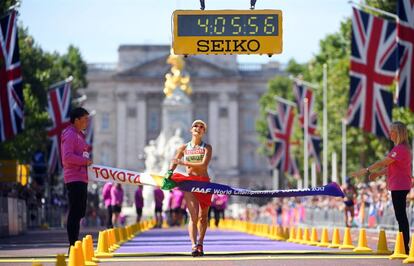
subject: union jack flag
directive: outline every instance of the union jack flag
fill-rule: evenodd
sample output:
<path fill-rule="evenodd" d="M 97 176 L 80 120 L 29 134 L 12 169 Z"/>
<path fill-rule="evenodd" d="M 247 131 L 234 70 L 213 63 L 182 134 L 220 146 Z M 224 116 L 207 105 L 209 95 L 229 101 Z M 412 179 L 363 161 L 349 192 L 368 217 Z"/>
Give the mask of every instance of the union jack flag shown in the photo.
<path fill-rule="evenodd" d="M 53 123 L 52 127 L 48 129 L 48 136 L 51 141 L 51 145 L 49 150 L 48 169 L 48 173 L 51 175 L 60 172 L 62 167 L 60 146 L 61 140 L 61 134 L 64 129 L 70 124 L 70 115 L 71 93 L 71 79 L 66 80 L 50 87 L 48 94 L 48 112 L 51 119 Z"/>
<path fill-rule="evenodd" d="M 398 49 L 398 60 L 399 64 L 398 75 L 397 105 L 403 107 L 408 107 L 414 113 L 414 0 L 398 0 L 398 7 L 397 11 L 399 19 L 399 23 L 397 23 Z"/>
<path fill-rule="evenodd" d="M 290 152 L 290 138 L 292 134 L 293 127 L 294 117 L 293 107 L 278 100 L 277 111 L 278 112 L 274 113 L 269 111 L 267 115 L 268 128 L 269 132 L 269 141 L 274 143 L 271 148 L 272 155 L 269 157 L 269 161 L 272 167 L 277 169 L 282 172 L 286 172 L 297 177 L 299 176 L 299 171 L 295 160 Z"/>
<path fill-rule="evenodd" d="M 307 98 L 308 100 L 308 108 L 307 112 L 309 117 L 308 122 L 308 128 L 307 130 L 309 138 L 308 139 L 308 146 L 309 154 L 314 158 L 318 172 L 321 170 L 321 160 L 320 156 L 321 150 L 321 139 L 317 131 L 317 115 L 314 109 L 315 102 L 315 98 L 312 90 L 306 86 L 298 82 L 294 82 L 293 87 L 294 89 L 295 99 L 299 112 L 299 120 L 302 128 L 305 128 L 304 121 L 305 109 L 304 99 Z"/>
<path fill-rule="evenodd" d="M 23 130 L 24 126 L 24 103 L 22 83 L 21 64 L 20 64 L 18 40 L 17 11 L 13 11 L 0 19 L 1 28 L 0 33 L 0 107 L 0 141 L 2 142 L 12 138 Z"/>
<path fill-rule="evenodd" d="M 392 94 L 385 88 L 393 83 L 396 72 L 397 45 L 396 40 L 396 27 L 395 23 L 384 20 L 357 9 L 353 7 L 352 30 L 351 55 L 350 78 L 350 93 L 348 110 L 347 115 L 348 124 L 352 126 L 362 128 L 365 132 L 370 132 L 378 136 L 383 136 L 388 137 L 389 133 L 389 128 L 392 117 Z"/>

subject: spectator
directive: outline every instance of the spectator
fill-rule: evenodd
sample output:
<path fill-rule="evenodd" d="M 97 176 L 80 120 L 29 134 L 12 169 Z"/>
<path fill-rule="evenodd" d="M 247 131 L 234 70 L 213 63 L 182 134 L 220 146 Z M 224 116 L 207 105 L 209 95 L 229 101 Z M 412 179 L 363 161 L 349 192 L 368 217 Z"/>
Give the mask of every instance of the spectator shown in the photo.
<path fill-rule="evenodd" d="M 355 187 L 351 183 L 350 179 L 347 179 L 347 182 L 344 188 L 344 192 L 345 196 L 344 202 L 345 208 L 344 206 L 345 222 L 345 226 L 348 227 L 352 227 L 354 220 L 354 216 L 355 208 L 354 210 L 355 200 L 357 195 Z"/>
<path fill-rule="evenodd" d="M 226 195 L 222 195 L 214 194 L 212 198 L 212 203 L 211 207 L 213 211 L 214 215 L 215 223 L 216 227 L 218 227 L 220 219 L 225 219 L 225 209 L 227 208 L 228 196 Z"/>
<path fill-rule="evenodd" d="M 111 228 L 113 227 L 112 220 L 112 214 L 111 197 L 111 193 L 112 183 L 110 182 L 108 182 L 103 186 L 102 193 L 104 204 L 107 210 L 107 215 L 106 226 L 107 228 Z"/>
<path fill-rule="evenodd" d="M 135 192 L 135 203 L 137 218 L 136 217 L 136 222 L 139 223 L 142 217 L 142 210 L 144 205 L 143 192 L 143 187 L 142 185 L 138 185 L 138 187 L 136 191 Z"/>
<path fill-rule="evenodd" d="M 154 193 L 155 209 L 156 228 L 161 228 L 162 226 L 163 221 L 162 212 L 162 207 L 164 198 L 164 194 L 162 190 L 158 187 L 154 189 Z"/>
<path fill-rule="evenodd" d="M 111 202 L 113 215 L 112 216 L 112 223 L 114 227 L 118 226 L 119 219 L 122 207 L 123 199 L 123 191 L 122 187 L 120 183 L 115 184 L 117 185 L 112 186 L 111 191 Z"/>

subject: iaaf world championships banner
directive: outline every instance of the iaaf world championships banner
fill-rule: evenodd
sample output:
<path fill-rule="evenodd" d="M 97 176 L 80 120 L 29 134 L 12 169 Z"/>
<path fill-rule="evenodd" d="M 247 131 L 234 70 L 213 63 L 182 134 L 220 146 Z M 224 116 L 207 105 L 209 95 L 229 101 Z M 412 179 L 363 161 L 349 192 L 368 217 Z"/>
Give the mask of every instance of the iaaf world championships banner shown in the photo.
<path fill-rule="evenodd" d="M 177 185 L 180 190 L 190 192 L 195 192 L 211 194 L 219 194 L 243 196 L 258 197 L 286 197 L 309 196 L 324 195 L 338 197 L 344 197 L 344 194 L 340 187 L 335 183 L 330 183 L 324 186 L 300 189 L 268 190 L 255 191 L 246 189 L 236 188 L 221 184 L 209 182 L 192 181 L 190 176 L 188 176 L 188 181 L 182 181 L 178 182 L 177 179 L 182 180 L 183 175 L 179 173 L 174 173 L 172 180 L 177 181 Z M 89 181 L 108 182 L 113 182 L 128 185 L 140 185 L 161 186 L 163 176 L 155 174 L 143 173 L 127 170 L 99 165 L 92 165 L 88 167 L 88 175 Z"/>

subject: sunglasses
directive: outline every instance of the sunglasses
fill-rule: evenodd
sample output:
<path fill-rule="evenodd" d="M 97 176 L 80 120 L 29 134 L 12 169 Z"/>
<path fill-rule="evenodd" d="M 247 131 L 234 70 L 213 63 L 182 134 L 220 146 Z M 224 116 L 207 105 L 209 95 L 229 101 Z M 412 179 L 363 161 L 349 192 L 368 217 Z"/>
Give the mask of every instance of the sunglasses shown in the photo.
<path fill-rule="evenodd" d="M 193 124 L 193 127 L 200 128 L 204 128 L 204 126 L 199 124 L 195 124 L 194 126 Z"/>

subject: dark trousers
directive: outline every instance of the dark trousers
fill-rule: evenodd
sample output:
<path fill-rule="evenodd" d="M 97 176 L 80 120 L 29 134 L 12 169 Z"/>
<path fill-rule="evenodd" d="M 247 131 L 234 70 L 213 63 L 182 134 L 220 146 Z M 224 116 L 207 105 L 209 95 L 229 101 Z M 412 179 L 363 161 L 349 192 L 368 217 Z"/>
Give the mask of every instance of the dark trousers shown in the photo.
<path fill-rule="evenodd" d="M 77 240 L 78 240 L 80 228 L 80 220 L 85 216 L 87 201 L 87 183 L 81 182 L 73 182 L 65 184 L 68 192 L 69 210 L 67 220 L 67 231 L 69 243 L 70 245 L 74 245 Z"/>
<path fill-rule="evenodd" d="M 396 217 L 399 227 L 399 231 L 403 233 L 405 249 L 405 250 L 408 255 L 409 249 L 410 231 L 407 217 L 406 208 L 406 197 L 409 191 L 410 190 L 402 190 L 398 191 L 391 191 L 392 200 L 395 213 Z"/>
<path fill-rule="evenodd" d="M 224 219 L 225 218 L 224 214 L 224 210 L 215 208 L 213 208 L 214 215 L 216 228 L 219 224 L 220 219 Z"/>
<path fill-rule="evenodd" d="M 110 204 L 107 208 L 107 222 L 106 224 L 107 228 L 113 228 L 112 219 L 112 214 L 113 214 L 112 210 L 112 206 Z"/>

